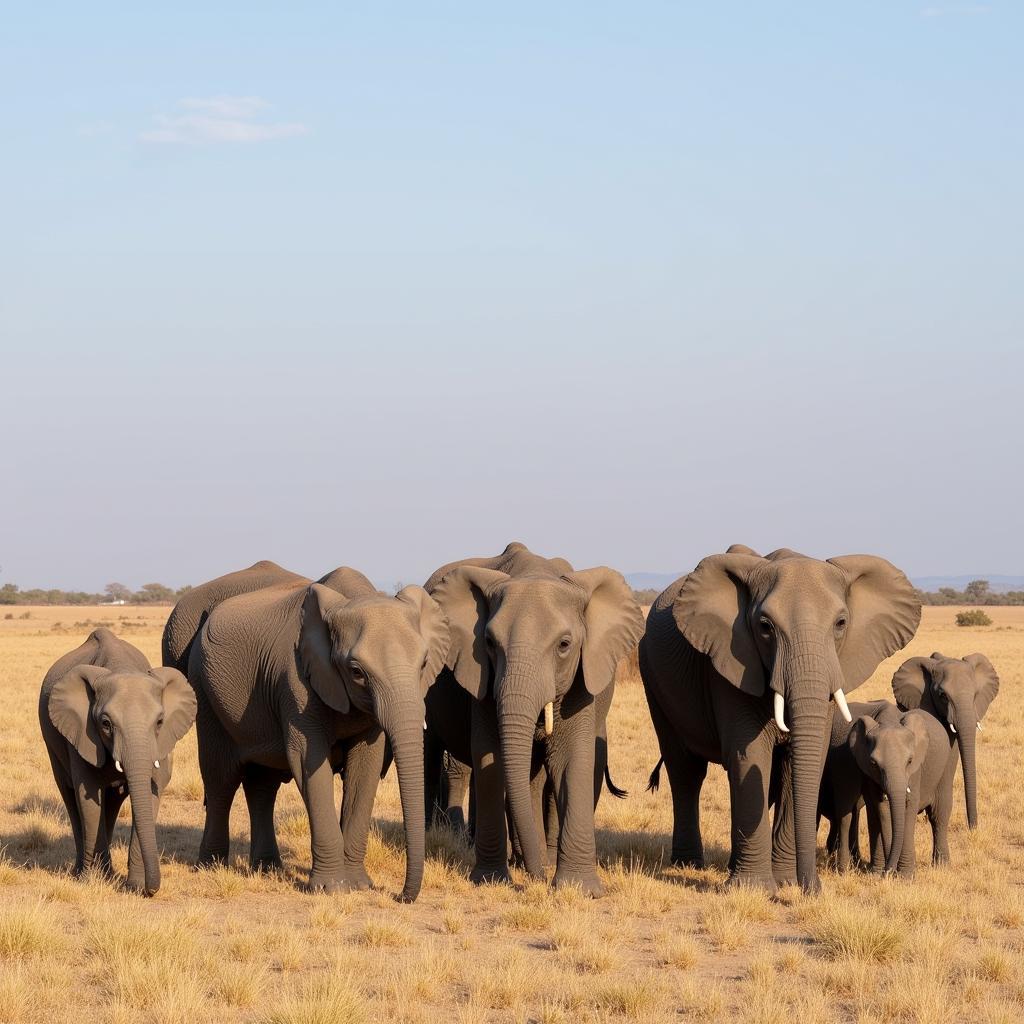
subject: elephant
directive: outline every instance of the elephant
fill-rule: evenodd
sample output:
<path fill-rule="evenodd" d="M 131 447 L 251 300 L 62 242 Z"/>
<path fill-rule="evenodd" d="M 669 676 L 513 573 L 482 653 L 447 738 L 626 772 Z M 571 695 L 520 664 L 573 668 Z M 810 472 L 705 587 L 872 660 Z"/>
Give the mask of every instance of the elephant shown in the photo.
<path fill-rule="evenodd" d="M 821 889 L 815 864 L 817 805 L 824 758 L 831 731 L 832 701 L 849 721 L 845 694 L 867 679 L 881 660 L 908 644 L 920 620 L 920 602 L 905 574 L 883 559 L 861 554 L 820 561 L 783 548 L 763 557 L 747 547 L 736 544 L 725 553 L 705 557 L 693 571 L 672 583 L 652 605 L 638 653 L 641 675 L 672 792 L 674 822 L 671 854 L 673 862 L 704 866 L 698 798 L 710 762 L 722 764 L 728 773 L 731 803 L 730 884 L 753 884 L 774 891 L 779 881 L 797 881 L 807 892 Z M 767 817 L 774 770 L 780 779 L 773 835 Z M 785 743 L 788 749 L 782 761 L 775 749 Z"/>
<path fill-rule="evenodd" d="M 977 827 L 976 731 L 982 730 L 981 722 L 999 689 L 999 678 L 987 657 L 979 653 L 970 654 L 961 659 L 949 658 L 935 651 L 929 658 L 917 657 L 909 659 L 897 670 L 892 679 L 892 687 L 896 702 L 902 710 L 921 709 L 937 719 L 946 731 L 949 747 L 949 780 L 951 786 L 958 759 L 963 763 L 964 789 L 968 828 L 972 830 Z"/>
<path fill-rule="evenodd" d="M 425 808 L 427 825 L 443 824 L 454 831 L 464 833 L 471 838 L 475 827 L 475 811 L 471 794 L 472 780 L 472 770 L 470 766 L 445 750 L 436 734 L 428 730 L 424 734 L 425 752 Z M 468 817 L 465 808 L 467 795 L 471 795 Z"/>
<path fill-rule="evenodd" d="M 384 760 L 386 735 L 395 758 L 406 833 L 407 861 L 402 900 L 415 901 L 422 882 L 424 855 L 423 737 L 424 692 L 437 676 L 449 648 L 449 628 L 441 607 L 421 587 L 408 586 L 394 597 L 384 597 L 357 571 L 343 567 L 316 583 L 302 578 L 231 597 L 215 605 L 191 645 L 188 676 L 199 696 L 199 753 L 207 810 L 199 863 L 225 862 L 229 851 L 228 818 L 234 795 L 242 784 L 249 807 L 252 831 L 251 863 L 257 868 L 281 866 L 273 825 L 274 804 L 280 783 L 295 778 L 310 821 L 312 861 L 310 888 L 331 891 L 367 888 L 372 884 L 364 865 L 370 816 Z M 345 782 L 340 824 L 335 811 L 332 773 L 343 766 Z"/>
<path fill-rule="evenodd" d="M 874 730 L 865 743 L 863 722 L 886 727 L 899 726 L 901 712 L 891 701 L 882 700 L 866 703 L 849 703 L 849 709 L 854 721 L 848 724 L 842 716 L 833 716 L 831 735 L 820 790 L 818 812 L 830 822 L 826 849 L 835 858 L 838 871 L 848 871 L 854 860 L 859 861 L 858 827 L 860 806 L 866 805 L 869 821 L 869 832 L 873 838 L 870 867 L 872 871 L 894 870 L 900 849 L 892 853 L 890 820 L 886 811 L 879 817 L 880 800 L 877 791 L 881 781 L 877 774 L 879 765 L 871 762 L 876 740 L 884 730 Z M 886 774 L 891 783 L 897 778 L 893 768 Z"/>
<path fill-rule="evenodd" d="M 131 800 L 132 826 L 128 863 L 127 888 L 151 896 L 159 890 L 161 878 L 155 828 L 160 799 L 171 778 L 174 746 L 191 727 L 196 717 L 196 698 L 184 675 L 172 668 L 152 668 L 143 653 L 105 628 L 98 628 L 78 648 L 64 655 L 48 671 L 42 683 L 38 709 L 40 725 L 57 786 L 70 819 L 76 847 L 75 874 L 95 866 L 110 872 L 109 845 L 120 809 L 127 795 Z"/>
<path fill-rule="evenodd" d="M 952 808 L 953 774 L 949 769 L 949 747 L 945 728 L 929 713 L 916 709 L 902 713 L 896 721 L 876 722 L 868 718 L 858 719 L 853 725 L 848 743 L 866 780 L 865 801 L 868 810 L 869 832 L 873 848 L 887 843 L 885 871 L 909 878 L 913 876 L 916 862 L 915 829 L 917 814 L 926 812 L 933 829 L 933 864 L 949 863 L 948 828 Z M 884 832 L 880 842 L 879 827 Z"/>
<path fill-rule="evenodd" d="M 468 559 L 443 566 L 428 579 L 426 587 L 446 612 L 451 628 L 451 644 L 443 670 L 427 696 L 427 725 L 451 754 L 472 766 L 476 817 L 474 882 L 509 880 L 506 794 L 518 850 L 528 875 L 538 880 L 547 878 L 543 789 L 549 781 L 559 824 L 553 885 L 576 884 L 593 897 L 602 894 L 596 868 L 594 805 L 607 765 L 606 719 L 613 695 L 616 665 L 636 644 L 643 627 L 642 613 L 622 575 L 604 566 L 576 572 L 565 559 L 540 557 L 520 543 L 510 543 L 498 557 Z"/>

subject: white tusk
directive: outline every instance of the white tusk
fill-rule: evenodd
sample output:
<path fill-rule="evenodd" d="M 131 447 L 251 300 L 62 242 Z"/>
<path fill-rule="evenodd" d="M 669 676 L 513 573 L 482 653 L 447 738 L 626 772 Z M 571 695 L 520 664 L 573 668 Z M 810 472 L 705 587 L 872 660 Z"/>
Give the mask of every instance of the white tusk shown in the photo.
<path fill-rule="evenodd" d="M 158 769 L 160 768 L 160 764 L 159 760 L 155 760 L 154 763 L 154 767 Z"/>
<path fill-rule="evenodd" d="M 976 723 L 977 732 L 984 732 L 981 722 Z"/>
<path fill-rule="evenodd" d="M 785 722 L 784 717 L 784 696 L 780 693 L 776 692 L 774 696 L 774 716 L 777 727 L 784 733 L 788 733 L 790 731 Z"/>
<path fill-rule="evenodd" d="M 120 773 L 123 772 L 122 766 L 119 760 L 115 760 L 115 767 L 116 771 Z"/>
<path fill-rule="evenodd" d="M 546 736 L 551 736 L 553 732 L 553 702 L 548 702 L 544 707 L 544 731 Z"/>
<path fill-rule="evenodd" d="M 847 723 L 852 723 L 852 717 L 845 696 L 842 689 L 838 688 L 833 694 L 833 698 L 840 712 Z"/>
<path fill-rule="evenodd" d="M 906 791 L 908 795 L 911 794 L 911 790 L 908 786 Z"/>
<path fill-rule="evenodd" d="M 955 725 L 953 723 L 949 723 L 949 727 L 953 734 L 956 734 L 957 732 Z"/>
<path fill-rule="evenodd" d="M 423 727 L 424 731 L 426 731 L 428 727 L 427 726 L 427 722 L 425 718 L 424 717 L 423 723 Z"/>

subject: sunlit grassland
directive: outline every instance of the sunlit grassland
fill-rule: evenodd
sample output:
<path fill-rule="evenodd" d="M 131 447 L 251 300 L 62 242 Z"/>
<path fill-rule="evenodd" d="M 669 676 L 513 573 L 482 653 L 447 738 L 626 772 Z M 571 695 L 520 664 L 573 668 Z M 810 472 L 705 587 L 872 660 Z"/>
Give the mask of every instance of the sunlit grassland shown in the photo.
<path fill-rule="evenodd" d="M 285 871 L 281 876 L 251 876 L 246 869 L 248 823 L 241 797 L 232 815 L 233 867 L 198 873 L 192 868 L 204 819 L 194 731 L 178 746 L 173 781 L 159 813 L 164 887 L 152 901 L 120 892 L 116 881 L 68 877 L 74 847 L 37 726 L 38 685 L 50 664 L 103 622 L 157 660 L 166 608 L 0 608 L 0 677 L 7 714 L 0 738 L 0 1021 L 245 1021 L 302 1024 L 372 1021 L 785 1021 L 795 1015 L 823 1022 L 1011 1022 L 1024 1018 L 1024 766 L 1019 755 L 1024 734 L 1024 608 L 988 608 L 992 627 L 954 627 L 956 608 L 926 608 L 918 638 L 855 693 L 856 699 L 886 696 L 892 671 L 907 655 L 984 651 L 995 664 L 1003 685 L 979 735 L 980 829 L 967 833 L 959 784 L 951 833 L 952 865 L 930 868 L 930 829 L 918 828 L 918 875 L 912 884 L 823 870 L 824 893 L 813 899 L 787 888 L 773 901 L 755 892 L 723 890 L 728 844 L 728 801 L 724 774 L 711 768 L 702 805 L 705 844 L 713 865 L 701 872 L 667 867 L 672 814 L 666 785 L 655 795 L 643 790 L 658 753 L 641 686 L 627 675 L 617 689 L 610 725 L 611 775 L 630 795 L 624 802 L 603 796 L 598 812 L 598 848 L 607 896 L 594 902 L 571 890 L 556 894 L 539 884 L 474 888 L 467 879 L 471 853 L 451 833 L 432 833 L 423 892 L 415 906 L 395 903 L 405 867 L 397 786 L 392 775 L 382 782 L 367 864 L 378 891 L 330 897 L 303 891 L 309 858 L 306 817 L 294 786 L 283 789 L 277 810 Z M 115 868 L 125 873 L 127 828 L 121 826 L 114 844 Z"/>

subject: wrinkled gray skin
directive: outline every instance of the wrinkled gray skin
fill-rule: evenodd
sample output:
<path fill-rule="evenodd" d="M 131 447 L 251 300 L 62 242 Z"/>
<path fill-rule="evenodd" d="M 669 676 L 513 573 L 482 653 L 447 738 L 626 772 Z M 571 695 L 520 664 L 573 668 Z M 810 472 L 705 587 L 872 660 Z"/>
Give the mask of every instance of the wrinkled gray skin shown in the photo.
<path fill-rule="evenodd" d="M 509 879 L 505 794 L 526 870 L 533 878 L 546 878 L 546 846 L 541 797 L 545 776 L 551 781 L 559 822 L 554 885 L 577 884 L 590 894 L 600 895 L 594 833 L 594 802 L 607 754 L 605 745 L 596 753 L 611 700 L 617 663 L 635 644 L 642 630 L 642 614 L 621 574 L 603 567 L 576 572 L 564 559 L 545 559 L 519 544 L 510 544 L 499 557 L 469 559 L 441 567 L 425 586 L 447 612 L 453 638 L 444 670 L 428 695 L 428 729 L 437 733 L 446 749 L 472 766 L 476 813 L 474 882 Z M 553 732 L 546 737 L 543 725 L 543 708 L 553 703 Z"/>
<path fill-rule="evenodd" d="M 910 658 L 894 674 L 892 685 L 897 704 L 904 710 L 920 708 L 938 720 L 946 732 L 949 745 L 949 773 L 951 785 L 958 759 L 963 763 L 965 799 L 968 827 L 973 830 L 977 825 L 976 732 L 980 730 L 980 724 L 999 688 L 999 679 L 990 661 L 980 653 L 970 654 L 961 659 L 949 658 L 935 651 L 929 658 Z"/>
<path fill-rule="evenodd" d="M 198 693 L 200 767 L 206 792 L 207 814 L 199 862 L 226 861 L 229 843 L 228 822 L 231 803 L 239 785 L 244 786 L 252 823 L 251 859 L 256 868 L 281 865 L 273 828 L 273 807 L 280 782 L 294 777 L 309 815 L 312 853 L 311 888 L 332 891 L 370 887 L 364 863 L 371 811 L 384 760 L 385 734 L 390 741 L 397 769 L 407 840 L 407 867 L 402 899 L 415 900 L 422 881 L 424 850 L 423 744 L 424 692 L 439 671 L 450 642 L 444 613 L 421 587 L 408 587 L 395 597 L 381 597 L 363 575 L 344 567 L 325 577 L 325 583 L 286 581 L 220 601 L 211 611 L 191 647 L 188 676 Z M 333 770 L 343 765 L 345 785 L 340 825 L 334 809 Z"/>
<path fill-rule="evenodd" d="M 857 849 L 858 806 L 863 800 L 867 813 L 872 855 L 871 870 L 889 873 L 896 871 L 904 845 L 904 832 L 907 820 L 904 809 L 911 775 L 922 768 L 924 756 L 915 741 L 915 731 L 921 734 L 921 723 L 915 721 L 905 727 L 902 712 L 889 700 L 867 703 L 851 703 L 852 724 L 835 715 L 819 800 L 819 812 L 830 821 L 828 851 L 835 855 L 839 871 L 850 870 L 851 852 Z M 943 769 L 933 751 L 924 774 L 924 789 L 930 792 L 937 788 L 939 779 L 931 779 L 937 767 L 940 775 Z M 948 807 L 944 819 L 948 823 Z M 948 789 L 951 798 L 951 778 Z"/>
<path fill-rule="evenodd" d="M 732 820 L 731 881 L 775 889 L 777 882 L 796 881 L 807 891 L 820 889 L 815 862 L 819 784 L 832 721 L 831 697 L 837 690 L 852 691 L 868 677 L 880 661 L 905 645 L 912 637 L 920 619 L 920 605 L 906 576 L 884 559 L 859 554 L 821 561 L 784 549 L 762 557 L 741 545 L 709 557 L 663 592 L 651 608 L 639 653 L 641 674 L 672 791 L 674 818 L 672 862 L 703 865 L 704 857 L 699 821 L 699 794 L 710 761 L 724 765 L 729 776 Z M 775 748 L 786 740 L 788 746 L 773 843 L 768 821 L 769 793 Z M 781 694 L 788 735 L 777 727 L 773 714 L 775 694 Z"/>
<path fill-rule="evenodd" d="M 197 700 L 182 673 L 170 668 L 152 668 L 140 651 L 104 628 L 94 631 L 80 647 L 59 659 L 44 677 L 39 700 L 39 719 L 55 779 L 70 818 L 76 846 L 75 874 L 94 866 L 110 871 L 109 845 L 123 800 L 130 796 L 132 815 L 127 884 L 129 888 L 153 896 L 160 887 L 160 868 L 155 829 L 160 797 L 171 777 L 173 746 L 195 722 Z"/>
<path fill-rule="evenodd" d="M 952 807 L 953 778 L 948 769 L 949 751 L 945 730 L 934 717 L 919 709 L 900 714 L 895 720 L 886 715 L 880 722 L 868 717 L 856 718 L 847 741 L 864 781 L 864 800 L 868 811 L 869 833 L 873 850 L 881 845 L 885 854 L 885 874 L 896 872 L 903 877 L 912 877 L 915 869 L 915 826 L 918 813 L 927 812 L 933 831 L 933 864 L 949 862 L 948 825 Z"/>

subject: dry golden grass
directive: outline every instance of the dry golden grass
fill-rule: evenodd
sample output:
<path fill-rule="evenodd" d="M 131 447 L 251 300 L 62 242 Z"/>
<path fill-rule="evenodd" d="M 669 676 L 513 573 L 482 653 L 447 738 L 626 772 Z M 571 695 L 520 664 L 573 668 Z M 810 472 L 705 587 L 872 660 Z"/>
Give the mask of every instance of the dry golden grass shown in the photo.
<path fill-rule="evenodd" d="M 1024 1020 L 1024 890 L 1024 761 L 1024 712 L 1015 698 L 1024 680 L 1024 609 L 994 608 L 992 627 L 956 628 L 953 608 L 926 608 L 919 637 L 856 692 L 857 699 L 885 696 L 893 669 L 910 654 L 987 652 L 1000 673 L 1002 689 L 979 736 L 981 826 L 968 834 L 958 784 L 948 868 L 930 868 L 930 829 L 920 822 L 917 878 L 912 884 L 823 871 L 824 894 L 811 899 L 790 888 L 773 901 L 754 891 L 724 889 L 728 851 L 728 795 L 722 771 L 711 768 L 701 810 L 710 866 L 702 872 L 668 867 L 672 810 L 666 786 L 656 795 L 643 790 L 658 753 L 641 686 L 624 666 L 610 724 L 611 774 L 631 795 L 623 802 L 604 796 L 598 811 L 598 846 L 606 897 L 598 902 L 533 883 L 475 888 L 467 880 L 472 855 L 451 832 L 431 833 L 423 893 L 413 907 L 394 902 L 404 874 L 400 806 L 393 775 L 381 784 L 367 862 L 379 890 L 328 897 L 302 891 L 309 860 L 306 815 L 294 786 L 283 788 L 277 813 L 285 871 L 253 877 L 246 868 L 248 821 L 240 798 L 231 817 L 234 862 L 228 869 L 192 870 L 204 819 L 194 731 L 178 746 L 173 782 L 159 814 L 164 886 L 152 901 L 125 894 L 114 879 L 69 877 L 74 846 L 38 731 L 36 703 L 41 678 L 52 662 L 103 621 L 156 659 L 166 609 L 32 608 L 28 619 L 0 617 L 0 672 L 9 713 L 0 748 L 0 1022 L 56 1022 L 92 1016 L 120 1024 L 206 1020 L 276 1024 L 340 1024 L 379 1020 L 424 1024 L 441 1018 L 462 1022 L 748 1021 L 781 1024 L 793 1018 L 862 1024 Z M 127 807 L 112 850 L 116 872 L 126 872 Z"/>

